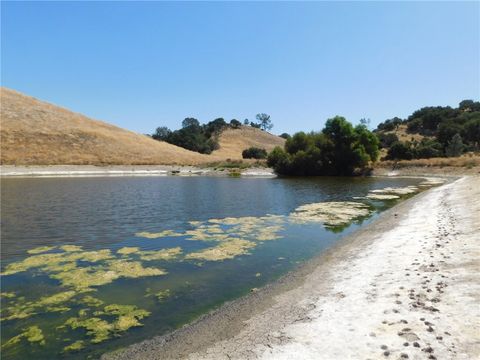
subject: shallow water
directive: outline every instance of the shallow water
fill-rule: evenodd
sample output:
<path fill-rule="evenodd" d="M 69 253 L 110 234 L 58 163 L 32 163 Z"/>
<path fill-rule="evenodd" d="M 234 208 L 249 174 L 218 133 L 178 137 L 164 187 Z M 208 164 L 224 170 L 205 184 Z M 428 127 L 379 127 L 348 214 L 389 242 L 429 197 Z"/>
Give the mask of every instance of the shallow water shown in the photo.
<path fill-rule="evenodd" d="M 97 357 L 104 352 L 171 331 L 229 300 L 240 296 L 273 280 L 329 247 L 344 235 L 371 221 L 379 212 L 414 194 L 410 192 L 392 200 L 378 200 L 365 198 L 370 191 L 388 188 L 403 188 L 421 183 L 422 179 L 390 178 L 332 178 L 242 179 L 203 177 L 180 178 L 176 177 L 71 178 L 2 179 L 2 248 L 2 354 L 5 359 L 37 359 Z M 349 222 L 325 224 L 325 217 L 313 212 L 306 217 L 296 209 L 310 203 L 357 201 L 364 213 L 354 214 Z"/>

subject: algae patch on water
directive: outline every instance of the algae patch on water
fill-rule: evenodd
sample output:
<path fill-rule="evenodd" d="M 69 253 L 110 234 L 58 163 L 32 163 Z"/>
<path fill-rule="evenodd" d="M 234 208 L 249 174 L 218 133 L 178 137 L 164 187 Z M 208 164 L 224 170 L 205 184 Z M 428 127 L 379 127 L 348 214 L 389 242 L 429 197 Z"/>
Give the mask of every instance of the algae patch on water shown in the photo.
<path fill-rule="evenodd" d="M 228 259 L 232 259 L 240 255 L 244 255 L 248 254 L 248 250 L 256 246 L 255 242 L 239 239 L 233 239 L 228 241 L 220 243 L 220 244 L 214 247 L 203 250 L 196 252 L 191 253 L 186 255 L 185 259 L 190 259 L 212 261 L 222 261 Z"/>
<path fill-rule="evenodd" d="M 2 345 L 2 349 L 4 347 L 9 347 L 19 342 L 23 339 L 24 339 L 30 343 L 36 343 L 34 344 L 44 345 L 45 341 L 43 333 L 41 329 L 37 326 L 31 326 L 27 328 L 23 330 L 23 332 L 16 336 L 10 339 Z"/>
<path fill-rule="evenodd" d="M 160 250 L 150 251 L 139 251 L 138 254 L 141 260 L 145 261 L 162 260 L 171 260 L 177 258 L 181 253 L 182 255 L 182 248 L 180 247 L 176 247 L 174 248 L 169 248 Z"/>
<path fill-rule="evenodd" d="M 140 237 L 148 238 L 151 239 L 155 239 L 165 237 L 177 237 L 185 235 L 182 233 L 178 233 L 174 231 L 170 230 L 166 230 L 161 232 L 156 233 L 146 232 L 139 232 L 135 234 L 135 236 Z"/>
<path fill-rule="evenodd" d="M 150 315 L 150 312 L 142 309 L 138 309 L 135 305 L 127 305 L 112 304 L 105 306 L 102 310 L 93 312 L 94 317 L 88 317 L 84 316 L 71 318 L 66 321 L 64 325 L 69 327 L 72 329 L 84 328 L 86 330 L 86 334 L 92 338 L 91 343 L 100 343 L 110 338 L 116 334 L 124 332 L 133 327 L 143 326 L 144 325 L 138 321 Z M 116 321 L 111 322 L 104 319 L 99 316 L 116 317 Z"/>
<path fill-rule="evenodd" d="M 345 225 L 357 219 L 368 216 L 370 214 L 370 210 L 368 206 L 359 202 L 349 202 L 322 202 L 303 205 L 295 209 L 295 211 L 288 216 L 292 222 L 302 224 L 310 222 L 321 222 L 328 226 L 338 226 Z"/>
<path fill-rule="evenodd" d="M 73 352 L 78 351 L 84 348 L 85 347 L 85 343 L 83 340 L 79 340 L 63 348 L 63 352 Z"/>

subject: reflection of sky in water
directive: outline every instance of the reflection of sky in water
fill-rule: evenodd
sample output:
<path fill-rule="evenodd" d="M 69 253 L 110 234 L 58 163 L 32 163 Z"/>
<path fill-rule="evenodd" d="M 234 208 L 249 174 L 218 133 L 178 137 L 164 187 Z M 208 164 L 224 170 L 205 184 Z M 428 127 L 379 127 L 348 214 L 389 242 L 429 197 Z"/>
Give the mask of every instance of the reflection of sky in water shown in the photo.
<path fill-rule="evenodd" d="M 229 299 L 239 296 L 274 279 L 332 244 L 344 228 L 351 232 L 357 225 L 347 226 L 351 219 L 361 221 L 374 209 L 379 210 L 394 203 L 363 200 L 368 206 L 360 207 L 363 212 L 357 213 L 328 231 L 321 224 L 305 217 L 300 222 L 290 215 L 301 205 L 330 201 L 351 201 L 353 196 L 365 196 L 372 190 L 389 187 L 400 188 L 421 182 L 411 179 L 357 178 L 268 179 L 168 178 L 49 179 L 7 179 L 2 182 L 2 258 L 8 276 L 2 277 L 2 291 L 9 293 L 2 297 L 2 318 L 11 318 L 1 323 L 3 342 L 13 339 L 4 350 L 4 354 L 16 359 L 34 355 L 38 358 L 52 358 L 64 349 L 80 358 L 127 344 L 171 330 Z M 309 214 L 325 219 L 325 205 L 308 208 L 317 212 Z M 102 349 L 95 344 L 102 341 Z"/>

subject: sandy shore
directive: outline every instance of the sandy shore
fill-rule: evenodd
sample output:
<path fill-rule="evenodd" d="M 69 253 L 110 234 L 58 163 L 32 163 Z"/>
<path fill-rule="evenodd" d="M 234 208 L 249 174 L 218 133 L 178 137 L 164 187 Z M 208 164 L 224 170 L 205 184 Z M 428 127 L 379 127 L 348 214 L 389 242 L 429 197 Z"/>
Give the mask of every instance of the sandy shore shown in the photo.
<path fill-rule="evenodd" d="M 224 176 L 230 176 L 230 169 L 218 169 L 207 167 L 205 168 L 192 166 L 168 165 L 117 165 L 105 166 L 83 165 L 61 165 L 39 166 L 24 166 L 2 165 L 0 168 L 0 176 L 5 178 L 10 177 L 85 177 L 126 176 Z M 246 177 L 276 177 L 272 169 L 266 168 L 249 168 L 241 171 L 240 175 Z"/>
<path fill-rule="evenodd" d="M 191 324 L 171 334 L 145 341 L 113 354 L 103 355 L 108 359 L 168 359 L 179 358 L 202 359 L 480 359 L 480 177 L 466 177 L 452 183 L 430 190 L 399 205 L 381 215 L 375 222 L 340 242 L 336 247 L 274 283 L 241 299 L 229 303 Z"/>

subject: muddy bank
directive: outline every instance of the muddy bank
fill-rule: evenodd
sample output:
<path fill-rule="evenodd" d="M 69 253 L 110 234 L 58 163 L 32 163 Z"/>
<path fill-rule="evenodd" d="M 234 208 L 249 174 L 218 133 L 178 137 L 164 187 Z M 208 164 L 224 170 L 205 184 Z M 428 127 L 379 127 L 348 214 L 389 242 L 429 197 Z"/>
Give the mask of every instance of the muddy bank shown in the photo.
<path fill-rule="evenodd" d="M 421 194 L 387 211 L 367 227 L 346 238 L 337 246 L 276 282 L 241 299 L 231 302 L 174 333 L 142 342 L 115 353 L 105 355 L 104 359 L 165 359 L 180 358 L 203 359 L 255 359 L 260 358 L 283 359 L 297 358 L 308 359 L 359 358 L 462 359 L 474 359 L 480 352 L 480 311 L 478 305 L 480 298 L 480 245 L 478 241 L 480 212 L 480 177 L 468 177 Z"/>

